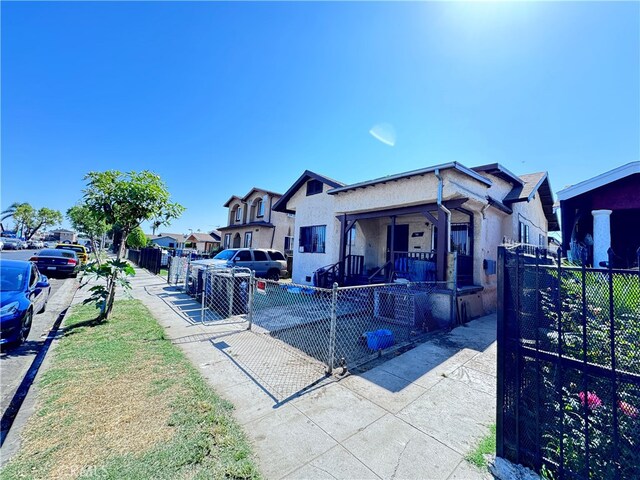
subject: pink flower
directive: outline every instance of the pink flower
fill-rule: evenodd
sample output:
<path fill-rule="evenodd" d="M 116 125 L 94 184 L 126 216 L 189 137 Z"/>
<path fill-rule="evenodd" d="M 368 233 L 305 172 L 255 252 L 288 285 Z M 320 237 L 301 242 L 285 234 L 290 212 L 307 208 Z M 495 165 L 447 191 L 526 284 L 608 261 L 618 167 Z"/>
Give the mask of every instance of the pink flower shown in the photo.
<path fill-rule="evenodd" d="M 622 401 L 618 401 L 618 405 L 624 414 L 632 418 L 636 418 L 640 412 L 636 407 L 626 402 Z"/>
<path fill-rule="evenodd" d="M 592 392 L 587 392 L 585 396 L 585 391 L 578 394 L 582 405 L 585 405 L 585 398 L 586 396 L 586 404 L 590 409 L 594 409 L 602 405 L 602 401 L 596 394 Z"/>

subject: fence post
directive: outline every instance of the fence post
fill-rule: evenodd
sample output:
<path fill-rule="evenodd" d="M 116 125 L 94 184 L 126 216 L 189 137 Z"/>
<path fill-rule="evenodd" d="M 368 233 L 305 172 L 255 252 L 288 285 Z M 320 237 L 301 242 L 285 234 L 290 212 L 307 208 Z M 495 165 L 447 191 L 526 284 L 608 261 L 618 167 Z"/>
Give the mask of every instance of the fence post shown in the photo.
<path fill-rule="evenodd" d="M 614 478 L 619 479 L 619 464 L 618 405 L 617 382 L 617 368 L 615 344 L 616 335 L 615 334 L 615 309 L 614 298 L 613 275 L 613 268 L 614 252 L 611 247 L 607 250 L 608 256 L 608 263 L 607 268 L 608 272 L 609 302 L 610 339 L 612 379 L 612 385 L 613 403 L 612 407 L 613 419 L 613 464 L 615 467 Z"/>
<path fill-rule="evenodd" d="M 517 340 L 515 343 L 515 392 L 521 392 L 521 343 L 520 339 L 522 330 L 521 325 L 522 321 L 521 304 L 523 289 L 523 283 L 521 278 L 523 275 L 523 269 L 521 264 L 522 260 L 522 253 L 524 249 L 520 244 L 515 249 L 516 255 L 515 286 L 515 325 L 516 331 L 514 332 Z M 521 463 L 520 434 L 520 396 L 516 394 L 514 413 L 515 415 L 515 436 L 516 458 L 516 463 Z"/>
<path fill-rule="evenodd" d="M 331 308 L 330 332 L 329 337 L 329 352 L 327 373 L 331 375 L 333 367 L 335 358 L 336 336 L 337 310 L 337 305 L 338 283 L 334 282 L 332 287 Z"/>
<path fill-rule="evenodd" d="M 233 313 L 233 302 L 234 298 L 235 280 L 234 268 L 232 268 L 231 271 L 231 283 L 228 289 L 227 288 L 228 294 L 229 307 L 228 314 L 228 318 L 232 317 Z"/>
<path fill-rule="evenodd" d="M 496 407 L 496 456 L 504 457 L 504 386 L 505 342 L 505 246 L 498 246 L 497 285 L 497 330 L 496 334 L 497 340 L 497 374 Z"/>
<path fill-rule="evenodd" d="M 202 289 L 201 296 L 201 323 L 204 324 L 205 302 L 206 283 L 207 281 L 207 268 L 204 268 L 203 271 Z M 196 284 L 197 286 L 197 281 Z"/>
<path fill-rule="evenodd" d="M 254 270 L 250 270 L 250 278 L 248 288 L 248 316 L 247 314 L 248 321 L 248 325 L 247 330 L 251 330 L 253 321 L 253 309 L 255 286 L 255 275 Z"/>
<path fill-rule="evenodd" d="M 560 422 L 560 440 L 559 444 L 560 470 L 560 478 L 564 479 L 564 467 L 565 463 L 564 458 L 564 397 L 563 391 L 564 379 L 562 364 L 563 350 L 563 334 L 562 325 L 563 321 L 562 314 L 562 251 L 558 248 L 557 267 L 558 297 L 556 301 L 557 321 L 558 349 L 558 361 L 557 365 L 558 371 L 558 383 L 556 390 L 559 394 L 559 409 L 561 413 Z"/>

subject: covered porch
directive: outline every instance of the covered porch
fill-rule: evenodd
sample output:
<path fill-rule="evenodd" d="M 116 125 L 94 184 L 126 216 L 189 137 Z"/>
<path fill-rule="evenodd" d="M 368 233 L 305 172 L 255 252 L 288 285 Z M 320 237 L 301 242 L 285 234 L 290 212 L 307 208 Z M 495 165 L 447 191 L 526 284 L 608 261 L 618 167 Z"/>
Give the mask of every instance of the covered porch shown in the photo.
<path fill-rule="evenodd" d="M 400 279 L 412 282 L 451 282 L 460 287 L 473 285 L 474 243 L 474 212 L 465 207 L 468 198 L 457 198 L 444 201 L 408 206 L 367 211 L 341 213 L 335 217 L 339 223 L 339 258 L 337 262 L 320 270 L 315 284 L 327 287 L 336 282 L 340 285 L 356 285 L 380 283 L 391 283 Z"/>

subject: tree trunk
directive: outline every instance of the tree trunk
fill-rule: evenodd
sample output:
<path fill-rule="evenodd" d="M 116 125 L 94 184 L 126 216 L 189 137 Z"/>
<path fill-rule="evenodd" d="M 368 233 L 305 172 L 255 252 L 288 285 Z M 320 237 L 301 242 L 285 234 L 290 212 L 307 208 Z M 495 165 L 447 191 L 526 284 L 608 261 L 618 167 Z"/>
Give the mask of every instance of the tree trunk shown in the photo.
<path fill-rule="evenodd" d="M 118 270 L 115 270 L 108 284 L 108 294 L 107 296 L 105 310 L 102 317 L 106 320 L 108 319 L 111 313 L 113 306 L 115 298 L 115 293 L 117 282 Z M 118 250 L 116 260 L 118 263 L 124 256 L 126 245 L 125 239 L 129 232 L 123 231 L 123 237 Z"/>
<path fill-rule="evenodd" d="M 90 238 L 91 246 L 96 257 L 98 265 L 100 266 L 101 265 L 101 261 L 100 256 L 97 249 L 96 248 L 96 240 L 94 235 L 90 235 Z"/>

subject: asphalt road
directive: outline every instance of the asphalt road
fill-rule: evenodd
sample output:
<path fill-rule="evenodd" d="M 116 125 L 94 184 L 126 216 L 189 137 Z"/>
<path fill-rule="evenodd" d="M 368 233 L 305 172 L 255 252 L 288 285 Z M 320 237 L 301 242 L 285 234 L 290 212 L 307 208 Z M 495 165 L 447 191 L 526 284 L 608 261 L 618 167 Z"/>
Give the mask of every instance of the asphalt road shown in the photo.
<path fill-rule="evenodd" d="M 30 367 L 35 357 L 42 347 L 55 321 L 63 310 L 67 308 L 75 291 L 76 279 L 62 279 L 50 278 L 51 292 L 46 311 L 40 314 L 34 315 L 31 331 L 26 342 L 17 348 L 8 348 L 0 353 L 0 416 L 4 414 L 19 386 Z M 38 250 L 3 250 L 0 254 L 0 258 L 22 260 L 27 260 Z"/>

